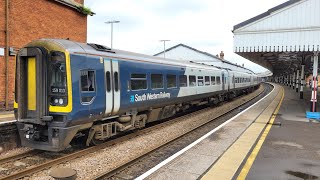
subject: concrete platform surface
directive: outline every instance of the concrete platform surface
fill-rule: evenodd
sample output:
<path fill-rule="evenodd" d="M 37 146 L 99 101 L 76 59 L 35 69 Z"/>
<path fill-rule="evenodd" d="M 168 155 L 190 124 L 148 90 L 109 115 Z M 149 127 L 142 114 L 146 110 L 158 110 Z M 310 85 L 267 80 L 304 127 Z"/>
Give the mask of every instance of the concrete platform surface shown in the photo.
<path fill-rule="evenodd" d="M 299 100 L 299 94 L 291 88 L 284 86 L 285 91 L 285 95 L 283 103 L 280 109 L 279 113 L 276 117 L 275 122 L 282 122 L 282 127 L 273 126 L 254 162 L 246 178 L 251 180 L 262 179 L 308 179 L 320 179 L 320 123 L 309 122 L 309 120 L 305 118 L 305 113 L 310 107 L 310 98 L 311 92 L 306 92 L 304 95 L 304 100 Z M 318 110 L 320 109 L 318 105 Z"/>
<path fill-rule="evenodd" d="M 1 111 L 0 114 L 0 124 L 5 124 L 7 122 L 11 123 L 12 122 L 16 119 L 15 118 L 13 112 L 14 111 Z"/>
<path fill-rule="evenodd" d="M 276 106 L 269 107 L 272 102 L 276 105 L 278 104 L 280 100 L 279 95 L 281 90 L 280 86 L 276 85 L 273 91 L 265 98 L 255 105 L 232 120 L 221 128 L 206 138 L 159 169 L 145 179 L 199 179 L 208 171 L 209 174 L 211 168 L 220 161 L 226 152 L 234 145 L 239 150 L 232 149 L 231 155 L 233 154 L 236 159 L 233 162 L 232 157 L 224 159 L 230 162 L 227 163 L 221 163 L 219 175 L 224 174 L 228 174 L 228 176 L 232 178 L 250 150 L 252 146 L 266 125 L 266 122 L 262 122 L 252 123 L 260 118 L 264 119 L 266 118 L 269 120 Z M 244 133 L 247 138 L 251 137 L 251 141 L 244 142 L 236 144 L 237 141 Z M 260 113 L 268 108 L 268 115 Z M 255 123 L 260 128 L 249 128 Z M 225 177 L 217 177 L 213 179 L 220 179 Z M 251 129 L 251 131 L 246 133 L 247 129 Z M 248 144 L 241 146 L 242 143 L 248 143 Z M 254 132 L 255 137 L 250 135 Z M 213 177 L 208 178 L 212 179 Z"/>

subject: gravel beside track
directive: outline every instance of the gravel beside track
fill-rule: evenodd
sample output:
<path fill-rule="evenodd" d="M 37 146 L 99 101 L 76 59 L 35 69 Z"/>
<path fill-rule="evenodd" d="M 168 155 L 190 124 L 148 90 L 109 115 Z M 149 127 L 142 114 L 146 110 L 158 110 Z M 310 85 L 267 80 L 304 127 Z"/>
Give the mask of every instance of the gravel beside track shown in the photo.
<path fill-rule="evenodd" d="M 187 134 L 150 153 L 146 155 L 134 162 L 123 168 L 119 169 L 120 170 L 115 172 L 110 176 L 106 176 L 100 179 L 110 179 L 114 180 L 127 179 L 133 179 L 139 176 L 168 158 L 190 144 L 220 125 L 240 112 L 253 104 L 269 93 L 272 89 L 271 85 L 266 85 L 264 92 L 250 101 L 241 106 L 242 107 L 237 108 L 222 116 L 217 118 Z"/>
<path fill-rule="evenodd" d="M 0 149 L 6 153 L 6 151 L 16 148 L 20 143 L 19 137 L 16 125 L 15 123 L 8 123 L 4 124 L 0 124 Z M 3 152 L 0 152 L 0 157 L 2 157 Z"/>
<path fill-rule="evenodd" d="M 59 165 L 56 167 L 66 167 L 74 169 L 77 171 L 77 179 L 91 179 L 102 173 L 110 171 L 143 155 L 175 139 L 191 131 L 196 127 L 220 116 L 249 100 L 255 97 L 263 91 L 262 85 L 258 90 L 248 95 L 238 98 L 231 102 L 226 103 L 222 106 L 202 110 L 168 121 L 170 124 L 160 129 L 152 129 L 144 134 L 113 145 L 95 152 Z M 31 177 L 26 177 L 26 179 L 52 179 L 49 175 L 50 169 L 33 174 Z"/>
<path fill-rule="evenodd" d="M 0 167 L 0 179 L 8 179 L 7 175 L 8 176 L 9 176 L 16 173 L 17 172 L 21 172 L 25 170 L 45 163 L 50 161 L 67 155 L 72 153 L 78 150 L 70 149 L 68 151 L 58 152 L 60 153 L 49 152 L 37 150 L 30 150 L 26 149 L 26 150 L 21 152 L 16 155 L 12 155 L 10 156 L 11 158 L 10 159 L 6 158 L 1 158 L 0 161 L 1 162 Z M 11 179 L 17 179 L 15 178 L 8 178 Z"/>
<path fill-rule="evenodd" d="M 31 151 L 32 149 L 26 147 L 22 147 L 20 148 L 16 148 L 12 149 L 9 151 L 4 152 L 0 154 L 0 160 L 6 158 L 13 157 L 17 155 L 25 153 Z"/>

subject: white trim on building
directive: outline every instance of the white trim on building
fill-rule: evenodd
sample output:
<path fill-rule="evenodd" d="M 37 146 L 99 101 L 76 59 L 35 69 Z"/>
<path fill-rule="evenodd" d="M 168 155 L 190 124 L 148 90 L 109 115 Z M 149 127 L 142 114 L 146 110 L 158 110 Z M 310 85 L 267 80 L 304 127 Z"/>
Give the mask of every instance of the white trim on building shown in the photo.
<path fill-rule="evenodd" d="M 320 51 L 320 0 L 291 0 L 271 9 L 264 13 L 235 26 L 233 31 L 234 35 L 234 52 L 238 53 L 245 52 L 284 52 L 315 51 Z"/>

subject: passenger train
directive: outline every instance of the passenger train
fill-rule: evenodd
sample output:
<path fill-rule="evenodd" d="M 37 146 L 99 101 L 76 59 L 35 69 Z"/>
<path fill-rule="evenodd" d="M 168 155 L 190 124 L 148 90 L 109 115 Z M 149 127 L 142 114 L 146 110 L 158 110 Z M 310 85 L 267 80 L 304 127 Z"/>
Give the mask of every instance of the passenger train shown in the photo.
<path fill-rule="evenodd" d="M 251 91 L 259 86 L 260 80 L 254 73 L 248 73 L 190 62 L 182 62 L 113 49 L 97 44 L 88 44 L 60 39 L 39 39 L 30 43 L 19 51 L 16 60 L 16 90 L 14 108 L 18 129 L 22 145 L 28 147 L 50 151 L 61 151 L 69 147 L 72 140 L 82 137 L 87 145 L 99 143 L 118 134 L 135 129 L 143 128 L 148 123 L 167 118 L 186 110 L 193 106 L 204 104 L 214 104 L 237 96 L 242 93 Z"/>

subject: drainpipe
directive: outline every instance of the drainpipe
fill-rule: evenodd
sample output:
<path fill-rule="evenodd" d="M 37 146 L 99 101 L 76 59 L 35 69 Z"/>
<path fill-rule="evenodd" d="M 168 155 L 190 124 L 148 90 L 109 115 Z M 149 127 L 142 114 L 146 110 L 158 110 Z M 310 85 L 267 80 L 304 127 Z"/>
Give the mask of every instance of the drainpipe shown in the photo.
<path fill-rule="evenodd" d="M 6 73 L 5 82 L 5 109 L 8 110 L 8 83 L 9 75 L 8 70 L 9 52 L 9 0 L 6 0 L 5 3 L 5 32 L 6 36 L 5 39 L 6 39 L 5 44 L 5 75 Z"/>

